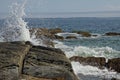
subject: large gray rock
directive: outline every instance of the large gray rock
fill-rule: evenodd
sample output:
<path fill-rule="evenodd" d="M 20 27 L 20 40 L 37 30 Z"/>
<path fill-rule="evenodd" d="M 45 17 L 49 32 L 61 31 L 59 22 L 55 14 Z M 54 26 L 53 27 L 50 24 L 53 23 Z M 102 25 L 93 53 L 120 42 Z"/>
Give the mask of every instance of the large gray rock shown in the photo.
<path fill-rule="evenodd" d="M 30 48 L 30 47 L 29 45 L 25 45 L 25 43 L 23 42 L 15 42 L 9 43 L 5 42 L 7 43 L 0 43 L 0 80 L 18 80 L 20 77 L 21 72 L 23 64 L 22 65 L 25 56 L 28 52 Z"/>
<path fill-rule="evenodd" d="M 71 66 L 71 64 L 68 58 L 66 58 L 65 54 L 59 49 L 52 48 L 39 46 L 34 46 L 29 42 L 6 42 L 4 43 L 0 43 L 0 80 L 23 80 L 21 79 L 30 80 L 78 80 L 76 76 L 75 76 Z M 26 76 L 21 76 L 24 75 Z"/>
<path fill-rule="evenodd" d="M 58 79 L 56 78 L 64 78 L 64 80 L 77 80 L 77 79 L 73 72 L 70 61 L 66 57 L 62 51 L 60 49 L 48 48 L 40 46 L 32 46 L 34 47 L 30 49 L 30 51 L 27 56 L 26 56 L 23 70 L 23 74 L 28 75 L 39 78 L 46 78 L 60 80 Z"/>

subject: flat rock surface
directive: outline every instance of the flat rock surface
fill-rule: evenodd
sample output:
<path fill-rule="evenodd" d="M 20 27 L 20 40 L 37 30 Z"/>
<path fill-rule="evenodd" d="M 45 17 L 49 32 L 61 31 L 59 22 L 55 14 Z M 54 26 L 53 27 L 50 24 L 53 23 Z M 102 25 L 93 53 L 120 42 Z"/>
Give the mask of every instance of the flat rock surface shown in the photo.
<path fill-rule="evenodd" d="M 44 78 L 54 79 L 55 77 L 55 80 L 62 80 L 63 77 L 63 80 L 78 80 L 77 79 L 77 78 L 75 79 L 75 75 L 73 73 L 70 61 L 69 61 L 61 50 L 52 48 L 48 48 L 40 46 L 37 47 L 36 45 L 35 47 L 31 48 L 27 56 L 26 56 L 23 70 L 23 74 L 28 75 L 29 75 L 39 78 L 41 77 Z M 57 78 L 61 78 L 62 79 L 57 79 Z"/>

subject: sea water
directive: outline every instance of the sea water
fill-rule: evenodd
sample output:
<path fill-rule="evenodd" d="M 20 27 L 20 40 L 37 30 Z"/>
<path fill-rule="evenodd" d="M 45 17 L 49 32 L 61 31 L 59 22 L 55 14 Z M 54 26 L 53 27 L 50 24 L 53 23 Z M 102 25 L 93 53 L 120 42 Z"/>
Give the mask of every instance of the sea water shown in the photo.
<path fill-rule="evenodd" d="M 82 17 L 78 18 L 42 18 L 25 18 L 24 21 L 29 23 L 27 25 L 31 28 L 32 27 L 36 27 L 41 28 L 39 27 L 52 28 L 60 28 L 66 33 L 63 33 L 57 34 L 62 36 L 73 35 L 79 38 L 77 39 L 66 40 L 60 41 L 55 41 L 53 42 L 58 43 L 54 46 L 63 50 L 68 58 L 72 57 L 73 56 L 80 56 L 87 57 L 91 56 L 100 57 L 104 57 L 107 59 L 116 58 L 120 57 L 120 36 L 102 36 L 107 32 L 120 32 L 120 18 L 85 18 Z M 79 77 L 84 80 L 103 80 L 103 78 L 110 80 L 110 79 L 114 77 L 120 79 L 120 74 L 116 73 L 116 72 L 105 69 L 102 70 L 96 67 L 90 66 L 86 66 L 81 64 L 77 62 L 72 62 L 72 65 L 75 72 L 78 76 Z M 77 34 L 70 33 L 75 30 L 86 31 L 87 31 L 91 33 L 91 34 L 95 34 L 98 36 L 94 37 L 95 36 L 89 37 L 82 37 Z M 1 28 L 3 26 L 2 22 L 5 20 L 1 19 L 0 21 L 1 25 L 0 24 Z M 33 40 L 35 44 L 39 44 L 39 41 L 36 39 L 37 40 Z M 22 18 L 18 19 L 24 23 Z M 35 35 L 34 36 L 33 34 L 32 39 L 35 39 Z M 26 27 L 23 28 L 26 30 Z M 25 25 L 22 26 L 25 26 L 26 24 Z M 14 19 L 13 20 L 14 22 Z"/>
<path fill-rule="evenodd" d="M 14 4 L 13 4 L 10 16 L 6 19 L 0 19 L 0 28 L 1 26 L 0 33 L 0 40 L 1 42 L 8 41 L 32 41 L 34 44 L 39 45 L 41 45 L 38 43 L 42 42 L 38 39 L 37 40 L 34 34 L 30 39 L 30 36 L 28 27 L 36 27 L 41 28 L 39 27 L 54 28 L 61 28 L 66 33 L 57 34 L 60 35 L 64 36 L 69 35 L 74 35 L 79 38 L 78 39 L 74 39 L 61 41 L 53 41 L 56 43 L 55 47 L 63 50 L 68 58 L 72 57 L 73 56 L 80 56 L 87 57 L 91 56 L 100 57 L 104 57 L 107 59 L 116 58 L 120 57 L 120 36 L 110 36 L 112 37 L 106 36 L 102 36 L 107 32 L 120 32 L 120 18 L 88 18 L 84 17 L 72 18 L 28 18 L 22 19 L 23 15 L 25 15 L 24 10 L 24 4 L 26 3 L 20 4 L 16 3 Z M 72 62 L 72 65 L 73 69 L 78 76 L 79 78 L 80 76 L 81 80 L 103 80 L 103 78 L 107 79 L 109 80 L 109 79 L 114 77 L 120 79 L 120 74 L 119 74 L 114 71 L 110 71 L 106 69 L 102 69 L 102 70 L 96 67 L 91 66 L 87 65 L 87 66 L 81 64 L 77 62 Z M 93 37 L 82 37 L 77 34 L 70 33 L 75 30 L 86 31 L 87 31 L 91 33 L 92 34 L 96 34 L 97 36 L 98 37 L 91 36 Z"/>
<path fill-rule="evenodd" d="M 57 28 L 61 28 L 64 32 L 65 33 L 61 33 L 57 34 L 57 35 L 65 37 L 69 35 L 72 35 L 77 37 L 79 39 L 71 39 L 60 41 L 53 41 L 56 43 L 55 46 L 57 48 L 59 48 L 63 50 L 68 58 L 72 57 L 73 56 L 79 56 L 88 57 L 92 56 L 99 57 L 105 57 L 106 59 L 119 58 L 120 58 L 120 36 L 104 36 L 105 33 L 110 32 L 120 32 L 120 18 L 87 18 L 79 17 L 77 18 L 42 18 L 44 19 L 38 18 L 26 18 L 25 20 L 29 22 L 29 24 L 28 22 L 29 27 L 36 27 Z M 77 62 L 72 62 L 72 65 L 75 72 L 81 79 L 79 80 L 102 80 L 104 79 L 109 80 L 112 78 L 116 78 L 120 79 L 120 74 L 114 71 L 110 71 L 107 69 L 99 69 L 99 68 L 87 65 L 87 66 L 81 64 Z M 71 33 L 72 31 L 76 31 L 74 30 L 81 31 L 85 31 L 89 32 L 94 35 L 98 35 L 97 36 L 87 37 L 82 37 L 79 35 L 75 33 Z"/>

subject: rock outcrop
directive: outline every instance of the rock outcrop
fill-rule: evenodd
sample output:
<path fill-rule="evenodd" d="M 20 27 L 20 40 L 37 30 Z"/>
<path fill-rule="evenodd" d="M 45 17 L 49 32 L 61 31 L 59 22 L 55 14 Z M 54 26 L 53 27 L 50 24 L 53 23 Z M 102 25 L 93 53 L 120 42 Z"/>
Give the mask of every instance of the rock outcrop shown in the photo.
<path fill-rule="evenodd" d="M 107 66 L 109 69 L 114 70 L 120 73 L 120 58 L 116 58 L 112 59 L 109 59 L 107 65 Z"/>
<path fill-rule="evenodd" d="M 74 33 L 81 34 L 83 38 L 84 37 L 91 37 L 92 36 L 89 32 L 83 31 L 71 31 Z"/>
<path fill-rule="evenodd" d="M 80 64 L 87 65 L 95 66 L 99 68 L 105 68 L 105 67 L 109 69 L 109 70 L 113 70 L 119 73 L 120 73 L 120 58 L 118 58 L 108 59 L 108 62 L 105 61 L 107 60 L 103 57 L 84 57 L 74 56 L 69 59 L 72 61 L 79 62 Z"/>
<path fill-rule="evenodd" d="M 104 34 L 107 36 L 120 36 L 120 33 L 114 32 L 109 32 Z"/>
<path fill-rule="evenodd" d="M 77 39 L 77 37 L 75 36 L 67 36 L 66 39 Z"/>
<path fill-rule="evenodd" d="M 64 40 L 64 37 L 62 36 L 55 35 L 55 39 L 60 40 Z"/>
<path fill-rule="evenodd" d="M 63 40 L 64 38 L 65 37 L 58 36 L 55 34 L 63 32 L 62 29 L 58 28 L 53 29 L 41 28 L 31 28 L 30 31 L 31 37 L 35 37 L 35 39 L 44 41 L 42 42 L 43 44 L 48 46 L 49 47 L 54 47 L 54 43 L 51 41 L 54 39 Z"/>
<path fill-rule="evenodd" d="M 8 42 L 4 43 L 0 43 L 0 80 L 18 80 L 20 75 L 21 75 L 21 73 L 23 65 L 23 61 L 25 57 L 25 56 L 28 52 L 30 48 L 30 47 L 29 45 L 25 45 L 25 44 L 26 43 L 22 42 L 6 43 Z"/>
<path fill-rule="evenodd" d="M 59 49 L 52 48 L 40 46 L 31 46 L 33 45 L 29 43 L 31 42 L 8 42 L 4 43 L 0 43 L 0 80 L 24 80 L 22 79 L 29 80 L 78 80 L 74 73 L 72 69 L 71 64 L 68 58 L 66 58 L 65 54 Z"/>
<path fill-rule="evenodd" d="M 87 65 L 96 66 L 100 68 L 104 67 L 106 63 L 106 59 L 103 57 L 84 57 L 74 56 L 69 59 L 72 61 L 76 61 L 84 65 Z"/>

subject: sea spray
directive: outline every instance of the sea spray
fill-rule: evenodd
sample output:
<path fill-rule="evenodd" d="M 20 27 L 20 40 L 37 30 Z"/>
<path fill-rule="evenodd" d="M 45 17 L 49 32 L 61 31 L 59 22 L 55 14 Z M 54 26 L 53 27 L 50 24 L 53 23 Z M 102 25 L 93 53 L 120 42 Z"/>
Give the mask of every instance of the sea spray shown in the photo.
<path fill-rule="evenodd" d="M 11 9 L 10 16 L 6 19 L 3 27 L 1 27 L 0 32 L 0 41 L 3 42 L 20 41 L 30 41 L 30 35 L 28 27 L 26 22 L 22 19 L 25 14 L 24 10 L 25 8 L 24 9 L 26 1 L 26 0 L 21 4 L 15 3 L 11 6 Z"/>
<path fill-rule="evenodd" d="M 75 71 L 75 73 L 79 75 L 80 79 L 81 80 L 105 80 L 103 79 L 107 80 L 111 80 L 111 78 L 115 78 L 120 79 L 120 74 L 118 74 L 118 73 L 113 71 L 109 71 L 109 70 L 105 68 L 106 69 L 99 69 L 99 68 L 88 65 L 83 65 L 78 62 L 72 62 L 72 66 L 74 71 Z"/>
<path fill-rule="evenodd" d="M 92 56 L 97 57 L 105 57 L 107 59 L 116 58 L 120 57 L 119 53 L 120 55 L 120 51 L 118 51 L 108 46 L 104 47 L 96 47 L 98 46 L 94 47 L 83 46 L 81 45 L 77 46 L 67 45 L 62 42 L 58 41 L 54 41 L 55 45 L 56 48 L 60 48 L 61 49 L 65 52 L 67 57 L 69 58 L 73 56 L 77 56 L 88 57 Z"/>

